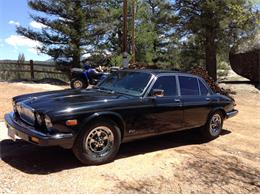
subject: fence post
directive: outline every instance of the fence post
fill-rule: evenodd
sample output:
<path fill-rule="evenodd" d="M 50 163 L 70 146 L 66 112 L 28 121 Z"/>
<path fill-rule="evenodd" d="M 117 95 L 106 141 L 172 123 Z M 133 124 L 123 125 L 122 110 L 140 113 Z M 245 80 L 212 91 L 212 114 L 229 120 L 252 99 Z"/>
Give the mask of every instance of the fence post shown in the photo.
<path fill-rule="evenodd" d="M 30 60 L 30 68 L 31 76 L 31 80 L 34 80 L 34 73 L 33 60 Z"/>
<path fill-rule="evenodd" d="M 260 49 L 256 50 L 257 51 L 256 54 L 257 52 L 257 57 L 258 71 L 257 85 L 257 88 L 260 89 Z"/>

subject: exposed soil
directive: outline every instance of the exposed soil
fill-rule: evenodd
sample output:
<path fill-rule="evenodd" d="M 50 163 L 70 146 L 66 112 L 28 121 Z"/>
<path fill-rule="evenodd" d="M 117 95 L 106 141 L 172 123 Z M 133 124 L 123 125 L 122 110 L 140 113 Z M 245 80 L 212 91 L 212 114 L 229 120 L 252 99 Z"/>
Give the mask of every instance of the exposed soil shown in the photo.
<path fill-rule="evenodd" d="M 59 86 L 47 84 L 26 83 L 20 82 L 13 83 L 5 82 L 0 82 L 0 121 L 4 118 L 4 114 L 11 111 L 12 109 L 12 97 L 19 95 L 30 93 L 45 91 L 55 90 L 59 90 L 69 87 L 67 86 Z"/>
<path fill-rule="evenodd" d="M 15 142 L 8 139 L 6 129 L 2 122 L 0 126 L 1 153 L 0 170 L 0 193 L 260 193 L 260 149 L 259 145 L 260 135 L 260 93 L 252 85 L 229 85 L 225 87 L 230 87 L 238 93 L 234 96 L 240 113 L 235 118 L 225 121 L 222 135 L 217 139 L 210 142 L 203 142 L 196 130 L 181 132 L 149 139 L 123 144 L 115 161 L 106 165 L 96 166 L 82 166 L 73 155 L 71 151 L 57 147 L 45 148 L 40 148 L 19 140 Z M 1 112 L 0 119 L 3 118 L 3 114 L 12 109 L 10 98 L 16 95 L 25 93 L 64 88 L 47 85 L 38 85 L 10 83 L 0 83 L 0 100 Z"/>

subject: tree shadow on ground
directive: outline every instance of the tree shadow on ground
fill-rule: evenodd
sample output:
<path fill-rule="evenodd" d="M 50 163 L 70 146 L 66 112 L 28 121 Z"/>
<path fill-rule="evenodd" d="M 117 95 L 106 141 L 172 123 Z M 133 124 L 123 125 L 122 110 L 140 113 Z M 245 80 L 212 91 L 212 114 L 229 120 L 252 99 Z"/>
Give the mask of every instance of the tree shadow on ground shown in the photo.
<path fill-rule="evenodd" d="M 260 189 L 260 182 L 259 178 L 260 172 L 254 167 L 250 166 L 250 164 L 244 163 L 239 160 L 235 156 L 222 154 L 220 155 L 213 154 L 207 150 L 197 147 L 195 150 L 185 151 L 185 153 L 190 155 L 186 161 L 177 167 L 173 167 L 172 173 L 173 171 L 172 178 L 163 174 L 159 174 L 153 177 L 131 178 L 126 180 L 115 176 L 107 176 L 111 179 L 116 182 L 116 193 L 147 193 L 151 194 L 156 193 L 197 193 L 201 194 L 216 193 L 259 193 Z M 167 171 L 172 171 L 168 167 Z"/>
<path fill-rule="evenodd" d="M 1 158 L 4 162 L 17 169 L 23 172 L 30 174 L 48 174 L 58 172 L 64 170 L 76 168 L 83 166 L 74 156 L 71 150 L 64 149 L 59 147 L 39 147 L 26 142 L 22 140 L 18 140 L 14 142 L 10 140 L 3 140 L 0 144 L 0 150 Z M 201 138 L 196 129 L 192 130 L 184 131 L 140 140 L 133 142 L 122 144 L 119 152 L 116 158 L 117 159 L 125 158 L 140 154 L 143 154 L 156 151 L 188 145 L 201 144 L 207 142 Z M 222 135 L 223 136 L 232 132 L 227 130 L 223 130 Z"/>

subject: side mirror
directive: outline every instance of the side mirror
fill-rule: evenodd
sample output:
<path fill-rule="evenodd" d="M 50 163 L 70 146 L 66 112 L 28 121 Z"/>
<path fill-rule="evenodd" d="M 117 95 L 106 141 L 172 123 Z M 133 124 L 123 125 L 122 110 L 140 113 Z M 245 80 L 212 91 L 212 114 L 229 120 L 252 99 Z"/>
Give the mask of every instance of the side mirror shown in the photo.
<path fill-rule="evenodd" d="M 164 90 L 160 89 L 153 89 L 152 92 L 152 96 L 155 97 L 163 97 L 164 95 Z"/>

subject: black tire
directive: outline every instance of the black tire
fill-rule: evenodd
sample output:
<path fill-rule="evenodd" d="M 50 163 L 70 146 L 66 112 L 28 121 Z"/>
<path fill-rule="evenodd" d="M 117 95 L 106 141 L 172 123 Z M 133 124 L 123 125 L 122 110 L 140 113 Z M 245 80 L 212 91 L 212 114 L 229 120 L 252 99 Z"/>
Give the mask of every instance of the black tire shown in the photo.
<path fill-rule="evenodd" d="M 80 132 L 75 141 L 73 148 L 73 152 L 76 157 L 84 164 L 87 165 L 98 165 L 107 163 L 113 161 L 115 157 L 118 152 L 121 142 L 121 132 L 116 123 L 110 121 L 104 120 L 100 120 L 88 125 L 88 127 Z M 94 145 L 98 143 L 93 143 L 88 139 L 95 140 L 92 138 L 94 137 L 90 138 L 95 132 L 99 128 L 105 128 L 109 129 L 110 133 L 112 133 L 113 139 L 113 143 L 111 146 L 107 145 L 107 153 L 103 156 L 92 151 L 93 148 L 94 151 L 95 146 L 92 148 L 92 145 Z"/>
<path fill-rule="evenodd" d="M 87 81 L 81 78 L 73 78 L 70 83 L 72 89 L 86 89 L 88 86 L 89 85 Z"/>
<path fill-rule="evenodd" d="M 217 138 L 221 134 L 223 126 L 223 119 L 224 121 L 223 113 L 220 111 L 216 111 L 212 113 L 211 113 L 208 118 L 206 125 L 201 129 L 202 136 L 207 140 L 212 140 Z M 219 118 L 217 119 L 221 121 L 216 122 L 216 128 L 212 128 L 211 124 L 212 125 L 214 126 L 213 122 L 214 118 Z"/>

